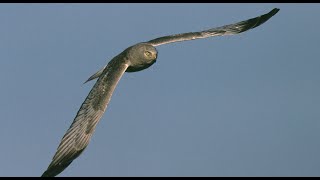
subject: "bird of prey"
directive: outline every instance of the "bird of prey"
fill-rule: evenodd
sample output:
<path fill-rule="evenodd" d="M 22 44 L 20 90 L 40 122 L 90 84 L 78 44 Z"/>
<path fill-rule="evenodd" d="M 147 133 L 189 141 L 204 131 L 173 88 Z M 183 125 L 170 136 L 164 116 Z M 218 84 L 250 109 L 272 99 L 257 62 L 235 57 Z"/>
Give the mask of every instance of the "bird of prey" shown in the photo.
<path fill-rule="evenodd" d="M 71 125 L 63 137 L 51 162 L 46 171 L 42 175 L 42 177 L 55 176 L 62 172 L 66 168 L 82 153 L 89 143 L 90 139 L 94 132 L 96 126 L 106 109 L 115 88 L 124 72 L 135 72 L 143 70 L 149 67 L 156 62 L 158 52 L 155 47 L 160 45 L 182 41 L 192 40 L 216 36 L 231 35 L 240 33 L 256 27 L 264 23 L 278 12 L 279 8 L 275 8 L 269 12 L 260 16 L 236 23 L 202 31 L 185 33 L 166 36 L 157 38 L 146 42 L 138 43 L 129 47 L 115 57 L 104 67 L 89 78 L 86 82 L 98 78 L 96 82 L 81 106 L 74 119 Z"/>

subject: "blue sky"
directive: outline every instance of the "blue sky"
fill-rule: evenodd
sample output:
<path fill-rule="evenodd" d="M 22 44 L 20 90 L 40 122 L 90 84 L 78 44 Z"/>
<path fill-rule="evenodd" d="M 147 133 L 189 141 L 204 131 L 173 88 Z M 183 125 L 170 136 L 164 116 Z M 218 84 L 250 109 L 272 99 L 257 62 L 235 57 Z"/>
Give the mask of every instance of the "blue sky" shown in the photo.
<path fill-rule="evenodd" d="M 60 176 L 320 176 L 320 130 L 320 73 L 319 48 L 320 4 L 0 4 L 0 99 L 1 124 L 0 129 L 1 152 L 0 157 L 0 176 L 39 176 L 46 170 L 62 138 L 94 83 L 83 84 L 84 81 L 126 48 L 136 43 L 167 35 L 201 30 L 233 23 L 261 15 L 276 7 L 280 9 L 279 13 L 259 27 L 238 35 L 209 38 L 159 46 L 157 63 L 144 71 L 124 74 L 115 91 L 106 112 L 99 123 L 88 147 Z"/>

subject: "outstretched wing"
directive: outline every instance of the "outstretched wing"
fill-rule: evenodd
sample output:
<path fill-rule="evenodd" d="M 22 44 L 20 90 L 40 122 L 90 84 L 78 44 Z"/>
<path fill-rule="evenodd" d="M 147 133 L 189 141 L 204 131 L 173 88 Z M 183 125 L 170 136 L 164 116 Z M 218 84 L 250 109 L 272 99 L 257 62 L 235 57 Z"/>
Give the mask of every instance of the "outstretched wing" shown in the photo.
<path fill-rule="evenodd" d="M 48 168 L 42 175 L 42 177 L 49 176 L 55 176 L 64 170 L 74 159 L 78 157 L 81 153 L 87 146 L 94 131 L 96 126 L 104 112 L 111 98 L 113 92 L 115 88 L 121 77 L 127 68 L 128 64 L 122 56 L 117 56 L 111 61 L 109 63 L 102 73 L 98 80 L 93 87 L 85 100 L 81 106 L 73 122 L 62 139 L 52 160 Z"/>
<path fill-rule="evenodd" d="M 231 35 L 240 33 L 256 27 L 264 23 L 265 22 L 278 12 L 280 10 L 277 8 L 272 9 L 269 13 L 250 19 L 233 24 L 227 25 L 220 27 L 210 29 L 203 31 L 178 34 L 167 36 L 162 37 L 151 40 L 147 42 L 153 46 L 157 46 L 169 43 L 177 42 L 181 41 L 192 40 L 202 38 L 206 38 L 214 36 Z"/>

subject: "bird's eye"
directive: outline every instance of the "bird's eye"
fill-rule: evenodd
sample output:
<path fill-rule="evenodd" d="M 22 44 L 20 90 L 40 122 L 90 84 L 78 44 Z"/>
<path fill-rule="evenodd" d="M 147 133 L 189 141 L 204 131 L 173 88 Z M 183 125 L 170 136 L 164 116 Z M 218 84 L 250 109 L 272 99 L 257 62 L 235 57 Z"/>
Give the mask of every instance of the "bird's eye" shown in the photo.
<path fill-rule="evenodd" d="M 145 51 L 145 55 L 148 57 L 152 57 L 152 53 L 149 51 Z"/>

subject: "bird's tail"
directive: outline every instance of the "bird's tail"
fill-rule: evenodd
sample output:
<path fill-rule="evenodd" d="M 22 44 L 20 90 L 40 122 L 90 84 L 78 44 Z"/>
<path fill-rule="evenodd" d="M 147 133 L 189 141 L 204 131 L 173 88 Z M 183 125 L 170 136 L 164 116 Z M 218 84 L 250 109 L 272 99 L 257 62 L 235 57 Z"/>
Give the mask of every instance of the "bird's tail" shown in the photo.
<path fill-rule="evenodd" d="M 104 67 L 91 76 L 89 79 L 84 82 L 84 84 L 90 81 L 99 77 L 100 77 L 100 76 L 105 68 L 107 66 L 104 66 Z"/>

